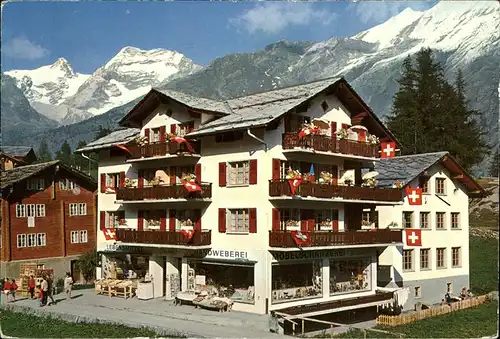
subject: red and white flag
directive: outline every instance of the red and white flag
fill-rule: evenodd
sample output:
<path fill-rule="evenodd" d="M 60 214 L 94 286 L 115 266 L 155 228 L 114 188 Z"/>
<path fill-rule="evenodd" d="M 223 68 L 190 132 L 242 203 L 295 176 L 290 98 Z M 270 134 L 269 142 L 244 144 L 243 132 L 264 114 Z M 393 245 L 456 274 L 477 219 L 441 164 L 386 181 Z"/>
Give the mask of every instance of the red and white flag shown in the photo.
<path fill-rule="evenodd" d="M 185 188 L 190 192 L 202 191 L 201 187 L 194 181 L 189 181 L 183 180 L 182 183 Z"/>
<path fill-rule="evenodd" d="M 132 153 L 125 145 L 121 144 L 113 144 L 112 146 L 119 148 L 126 152 L 128 155 L 132 155 Z"/>
<path fill-rule="evenodd" d="M 188 240 L 192 239 L 192 238 L 194 234 L 194 230 L 192 229 L 181 229 L 180 233 L 182 233 Z"/>
<path fill-rule="evenodd" d="M 405 229 L 405 233 L 406 245 L 409 246 L 422 246 L 421 231 L 420 229 Z"/>
<path fill-rule="evenodd" d="M 296 189 L 300 186 L 302 182 L 302 178 L 297 178 L 299 179 L 288 179 L 288 180 L 291 190 L 292 195 L 295 195 Z"/>
<path fill-rule="evenodd" d="M 395 157 L 396 147 L 396 143 L 391 141 L 392 142 L 381 142 L 381 158 L 391 158 Z"/>
<path fill-rule="evenodd" d="M 183 137 L 179 136 L 176 136 L 171 139 L 171 140 L 179 144 L 185 144 L 189 152 L 194 153 L 195 150 L 194 149 L 187 140 Z"/>
<path fill-rule="evenodd" d="M 422 205 L 422 188 L 413 188 L 407 187 L 405 191 L 406 192 L 406 196 L 408 199 L 408 203 L 411 205 Z"/>
<path fill-rule="evenodd" d="M 319 131 L 320 130 L 316 127 L 312 128 L 308 127 L 305 127 L 301 129 L 298 134 L 298 137 L 301 138 L 305 137 L 305 136 L 317 134 Z"/>
<path fill-rule="evenodd" d="M 115 229 L 111 228 L 103 228 L 102 231 L 107 241 L 112 240 L 116 240 L 116 234 Z"/>
<path fill-rule="evenodd" d="M 311 245 L 312 241 L 309 235 L 305 234 L 304 234 L 300 231 L 291 231 L 291 234 L 294 241 L 298 246 L 307 246 Z"/>

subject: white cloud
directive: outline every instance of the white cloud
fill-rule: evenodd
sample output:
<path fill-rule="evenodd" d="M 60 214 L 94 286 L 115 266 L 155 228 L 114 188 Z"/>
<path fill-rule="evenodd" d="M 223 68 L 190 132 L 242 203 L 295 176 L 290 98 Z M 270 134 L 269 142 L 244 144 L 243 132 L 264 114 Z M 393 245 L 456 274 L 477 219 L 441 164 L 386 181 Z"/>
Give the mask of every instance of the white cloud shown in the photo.
<path fill-rule="evenodd" d="M 35 60 L 43 57 L 51 53 L 50 51 L 37 44 L 33 43 L 24 37 L 15 37 L 3 44 L 3 52 L 7 57 L 14 58 L 31 60 Z"/>
<path fill-rule="evenodd" d="M 424 10 L 432 6 L 432 2 L 420 2 L 398 1 L 391 2 L 379 1 L 358 1 L 360 2 L 353 3 L 349 5 L 349 9 L 354 11 L 360 20 L 361 22 L 379 24 L 398 14 L 404 9 L 408 7 L 417 10 Z"/>
<path fill-rule="evenodd" d="M 284 2 L 282 3 L 270 3 L 260 4 L 249 10 L 248 10 L 238 17 L 230 19 L 230 23 L 247 31 L 252 34 L 259 31 L 271 34 L 275 34 L 280 32 L 290 26 L 294 26 L 314 24 L 327 25 L 338 16 L 336 13 L 330 12 L 323 10 L 315 10 L 313 3 L 294 3 Z"/>

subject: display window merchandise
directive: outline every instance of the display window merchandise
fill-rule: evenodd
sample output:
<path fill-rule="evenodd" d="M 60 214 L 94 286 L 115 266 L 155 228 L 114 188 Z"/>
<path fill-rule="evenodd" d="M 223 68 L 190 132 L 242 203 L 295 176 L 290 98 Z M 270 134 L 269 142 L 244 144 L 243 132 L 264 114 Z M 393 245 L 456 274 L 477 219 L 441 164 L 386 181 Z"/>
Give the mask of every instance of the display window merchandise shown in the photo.
<path fill-rule="evenodd" d="M 277 263 L 272 265 L 272 304 L 310 298 L 322 297 L 322 260 L 315 260 L 315 261 L 287 263 Z"/>
<path fill-rule="evenodd" d="M 371 290 L 371 261 L 367 258 L 362 258 L 358 259 L 334 259 L 330 260 L 330 295 L 335 295 L 344 293 L 348 293 Z"/>

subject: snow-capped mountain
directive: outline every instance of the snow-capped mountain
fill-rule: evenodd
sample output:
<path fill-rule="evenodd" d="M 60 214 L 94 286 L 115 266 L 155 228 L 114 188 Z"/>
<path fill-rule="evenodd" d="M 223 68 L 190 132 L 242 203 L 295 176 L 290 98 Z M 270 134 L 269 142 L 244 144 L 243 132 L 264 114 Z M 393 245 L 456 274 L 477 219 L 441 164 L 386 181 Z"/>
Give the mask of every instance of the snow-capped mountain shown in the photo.
<path fill-rule="evenodd" d="M 163 49 L 156 49 L 147 51 L 132 47 L 125 47 L 115 56 L 91 75 L 75 73 L 68 62 L 62 58 L 58 59 L 53 65 L 40 67 L 34 70 L 13 70 L 6 73 L 16 79 L 16 84 L 23 92 L 33 108 L 39 112 L 66 125 L 78 122 L 126 103 L 146 93 L 151 87 L 167 82 L 172 79 L 190 74 L 202 68 L 180 53 Z"/>

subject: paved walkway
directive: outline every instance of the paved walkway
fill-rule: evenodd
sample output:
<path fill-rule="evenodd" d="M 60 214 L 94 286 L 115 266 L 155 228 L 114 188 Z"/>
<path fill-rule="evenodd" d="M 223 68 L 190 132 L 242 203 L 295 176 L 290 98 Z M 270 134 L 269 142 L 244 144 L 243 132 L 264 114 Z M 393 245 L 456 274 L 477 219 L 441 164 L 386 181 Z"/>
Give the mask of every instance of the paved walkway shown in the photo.
<path fill-rule="evenodd" d="M 197 309 L 192 306 L 185 305 L 181 306 L 174 306 L 172 302 L 161 299 L 143 301 L 135 298 L 127 300 L 117 297 L 112 298 L 102 295 L 96 295 L 94 290 L 73 291 L 73 299 L 68 301 L 64 299 L 65 295 L 61 294 L 54 296 L 57 304 L 40 308 L 37 300 L 19 299 L 12 305 L 26 306 L 36 308 L 41 312 L 66 314 L 121 323 L 136 327 L 141 326 L 158 327 L 174 332 L 196 337 L 249 338 L 272 338 L 283 337 L 269 331 L 269 316 L 234 311 L 221 313 L 209 310 Z"/>

